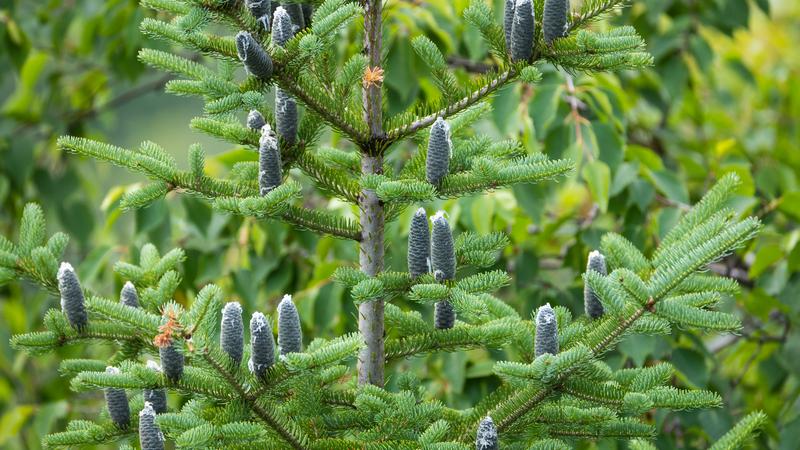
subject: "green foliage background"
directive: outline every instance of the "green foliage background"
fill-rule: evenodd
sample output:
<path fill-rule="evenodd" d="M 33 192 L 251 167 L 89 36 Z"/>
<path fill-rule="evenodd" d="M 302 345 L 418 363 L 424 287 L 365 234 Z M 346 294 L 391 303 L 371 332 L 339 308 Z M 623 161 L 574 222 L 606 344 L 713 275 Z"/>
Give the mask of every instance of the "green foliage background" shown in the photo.
<path fill-rule="evenodd" d="M 614 367 L 670 360 L 680 372 L 675 384 L 719 391 L 727 408 L 710 411 L 656 414 L 659 448 L 704 448 L 750 410 L 764 409 L 772 423 L 753 445 L 757 448 L 792 449 L 800 428 L 800 124 L 800 3 L 790 0 L 636 0 L 609 21 L 631 24 L 643 35 L 656 62 L 650 70 L 586 77 L 543 67 L 544 81 L 537 85 L 501 89 L 480 129 L 501 139 L 515 136 L 553 158 L 570 157 L 579 168 L 568 180 L 438 203 L 434 207 L 446 209 L 459 230 L 506 231 L 512 240 L 500 261 L 515 279 L 501 297 L 525 314 L 546 302 L 582 310 L 582 274 L 587 252 L 598 247 L 603 232 L 617 230 L 644 249 L 651 250 L 685 206 L 697 200 L 716 179 L 733 170 L 745 181 L 737 199 L 740 212 L 759 216 L 767 227 L 753 243 L 712 268 L 738 278 L 745 288 L 742 295 L 727 300 L 723 309 L 740 313 L 746 326 L 740 336 L 709 336 L 681 330 L 668 337 L 639 337 L 625 342 L 607 360 Z M 184 196 L 169 197 L 141 211 L 121 213 L 119 197 L 142 179 L 114 168 L 60 153 L 53 144 L 60 134 L 84 135 L 129 148 L 148 138 L 171 150 L 180 163 L 190 143 L 203 143 L 211 170 L 222 170 L 255 155 L 210 139 L 188 127 L 189 119 L 201 113 L 198 101 L 164 95 L 162 75 L 146 69 L 135 57 L 141 46 L 159 47 L 141 35 L 138 23 L 148 14 L 133 0 L 0 0 L 0 165 L 0 234 L 14 235 L 25 201 L 41 203 L 53 230 L 70 234 L 69 260 L 77 262 L 82 282 L 113 298 L 124 283 L 109 270 L 117 260 L 136 261 L 139 245 L 150 240 L 163 252 L 178 245 L 188 252 L 178 302 L 213 280 L 248 309 L 273 309 L 283 293 L 294 293 L 307 335 L 329 337 L 356 329 L 355 310 L 344 288 L 329 281 L 332 270 L 357 259 L 355 244 L 292 229 L 283 224 L 230 217 L 212 211 L 206 202 Z M 100 395 L 68 403 L 69 385 L 57 372 L 57 361 L 81 351 L 75 347 L 36 360 L 10 349 L 9 335 L 36 328 L 45 310 L 59 301 L 30 285 L 13 283 L 0 289 L 0 448 L 39 448 L 41 435 L 61 428 L 67 419 L 95 414 Z M 410 47 L 410 38 L 424 33 L 447 55 L 467 55 L 472 62 L 484 60 L 488 50 L 461 16 L 469 1 L 387 1 L 385 86 L 391 114 L 401 111 L 416 100 L 439 95 L 423 64 Z M 499 353 L 478 350 L 402 361 L 403 370 L 417 371 L 433 393 L 455 406 L 468 407 L 497 383 L 490 370 Z M 387 228 L 387 268 L 405 268 L 405 234 L 412 210 Z M 482 66 L 457 59 L 450 62 L 467 70 L 482 70 Z M 305 201 L 311 206 L 322 200 L 309 192 Z M 344 145 L 334 134 L 324 138 L 332 145 Z M 341 46 L 359 46 L 355 39 L 341 39 Z M 616 448 L 614 442 L 598 442 L 598 448 Z M 97 348 L 89 351 L 106 356 L 109 349 Z M 392 158 L 409 157 L 411 147 Z M 502 0 L 494 0 L 499 16 Z"/>

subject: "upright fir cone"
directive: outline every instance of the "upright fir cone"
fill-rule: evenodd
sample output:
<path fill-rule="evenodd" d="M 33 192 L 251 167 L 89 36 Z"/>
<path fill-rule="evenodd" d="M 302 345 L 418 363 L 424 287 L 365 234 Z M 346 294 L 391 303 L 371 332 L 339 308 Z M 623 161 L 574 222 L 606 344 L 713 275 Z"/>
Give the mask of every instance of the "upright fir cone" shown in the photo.
<path fill-rule="evenodd" d="M 503 23 L 505 35 L 506 49 L 510 55 L 511 51 L 512 34 L 514 19 L 514 12 L 515 8 L 516 0 L 505 0 L 504 15 L 504 21 Z"/>
<path fill-rule="evenodd" d="M 558 354 L 559 349 L 558 336 L 558 327 L 555 312 L 549 303 L 539 308 L 536 317 L 535 358 L 543 354 L 548 353 L 553 355 Z"/>
<path fill-rule="evenodd" d="M 108 410 L 113 423 L 120 429 L 127 429 L 130 424 L 130 412 L 128 400 L 125 390 L 120 388 L 110 388 L 105 388 L 104 392 Z M 118 374 L 121 372 L 118 368 L 110 366 L 106 368 L 106 373 Z"/>
<path fill-rule="evenodd" d="M 57 274 L 58 286 L 61 297 L 61 307 L 71 326 L 78 331 L 82 331 L 88 325 L 88 316 L 85 307 L 85 300 L 83 292 L 76 274 L 72 266 L 68 263 L 62 262 Z"/>
<path fill-rule="evenodd" d="M 129 281 L 124 284 L 124 285 L 120 293 L 120 303 L 130 307 L 137 308 L 139 307 L 139 303 L 137 291 L 134 285 Z"/>
<path fill-rule="evenodd" d="M 283 6 L 286 10 L 288 14 L 291 18 L 292 27 L 295 33 L 300 30 L 304 29 L 306 26 L 304 19 L 303 11 L 301 5 L 297 3 L 284 3 Z"/>
<path fill-rule="evenodd" d="M 257 376 L 263 378 L 266 374 L 267 370 L 274 364 L 275 356 L 275 342 L 270 324 L 266 317 L 260 312 L 254 312 L 251 318 L 250 325 L 251 347 L 251 355 L 248 366 L 251 372 Z"/>
<path fill-rule="evenodd" d="M 511 36 L 511 56 L 513 61 L 528 61 L 532 56 L 533 52 L 535 24 L 534 10 L 531 0 L 516 0 L 514 11 L 514 15 L 513 26 Z"/>
<path fill-rule="evenodd" d="M 423 208 L 419 208 L 413 216 L 409 231 L 408 240 L 408 253 L 407 257 L 408 265 L 408 270 L 411 276 L 415 278 L 430 271 L 430 231 L 428 225 L 426 212 Z"/>
<path fill-rule="evenodd" d="M 543 16 L 543 28 L 544 40 L 549 45 L 556 39 L 566 36 L 568 14 L 570 10 L 570 5 L 569 0 L 545 0 Z"/>
<path fill-rule="evenodd" d="M 302 344 L 302 331 L 298 312 L 292 300 L 291 295 L 285 295 L 278 306 L 278 344 L 281 356 L 291 353 L 301 352 Z"/>
<path fill-rule="evenodd" d="M 275 94 L 275 121 L 277 134 L 283 141 L 289 145 L 293 145 L 297 140 L 298 116 L 296 103 L 289 93 L 279 87 L 276 87 Z M 295 31 L 293 25 L 293 21 L 286 9 L 282 6 L 276 9 L 274 14 L 272 36 L 272 41 L 277 45 L 283 47 L 292 37 Z"/>
<path fill-rule="evenodd" d="M 238 302 L 228 302 L 223 309 L 221 323 L 220 342 L 220 346 L 236 365 L 240 365 L 243 355 L 243 346 L 244 334 L 242 314 L 242 308 Z"/>
<path fill-rule="evenodd" d="M 173 340 L 170 343 L 159 348 L 159 353 L 161 362 L 161 366 L 165 376 L 173 382 L 177 382 L 183 374 L 184 366 L 184 356 L 182 351 L 178 347 L 177 341 Z"/>
<path fill-rule="evenodd" d="M 238 57 L 243 63 L 249 73 L 263 80 L 269 79 L 273 71 L 273 64 L 269 55 L 250 33 L 245 31 L 241 31 L 237 34 L 235 39 Z"/>
<path fill-rule="evenodd" d="M 247 127 L 252 130 L 260 132 L 263 126 L 267 124 L 262 114 L 258 111 L 254 109 L 249 112 L 247 118 Z"/>
<path fill-rule="evenodd" d="M 270 27 L 270 18 L 272 10 L 272 4 L 271 0 L 245 0 L 245 5 L 248 9 L 253 17 L 261 24 L 265 31 L 269 31 Z"/>
<path fill-rule="evenodd" d="M 282 177 L 281 158 L 277 140 L 273 131 L 267 123 L 262 129 L 262 134 L 259 143 L 259 180 L 260 194 L 263 196 L 282 183 Z"/>
<path fill-rule="evenodd" d="M 145 402 L 144 407 L 139 414 L 139 437 L 141 450 L 164 450 L 164 437 L 159 427 L 155 422 L 156 412 L 150 402 Z"/>
<path fill-rule="evenodd" d="M 604 309 L 596 292 L 585 282 L 584 289 L 584 304 L 586 314 L 593 319 L 596 319 L 600 317 L 604 314 Z M 589 255 L 587 263 L 587 271 L 595 271 L 602 275 L 607 275 L 607 270 L 605 258 L 599 251 L 592 251 Z"/>
<path fill-rule="evenodd" d="M 476 439 L 476 450 L 498 450 L 499 446 L 498 441 L 498 432 L 491 417 L 487 416 L 481 420 L 478 427 Z"/>
<path fill-rule="evenodd" d="M 313 5 L 309 3 L 303 3 L 301 6 L 302 11 L 305 25 L 307 27 L 311 26 L 313 13 Z"/>
<path fill-rule="evenodd" d="M 431 219 L 433 224 L 431 244 L 432 271 L 441 271 L 443 280 L 452 280 L 455 278 L 456 266 L 456 262 L 454 245 L 452 233 L 447 220 L 444 216 L 444 211 L 439 211 Z"/>
<path fill-rule="evenodd" d="M 443 300 L 435 303 L 434 318 L 434 322 L 435 328 L 441 330 L 453 328 L 456 316 L 453 306 L 448 300 Z"/>
<path fill-rule="evenodd" d="M 145 402 L 150 402 L 156 414 L 161 414 L 167 412 L 167 405 L 166 390 L 162 388 L 157 388 L 153 389 L 143 389 L 143 398 Z M 163 371 L 156 361 L 148 360 L 146 365 L 149 369 L 159 373 Z"/>
<path fill-rule="evenodd" d="M 443 118 L 439 117 L 436 120 L 431 129 L 426 159 L 426 178 L 430 183 L 438 186 L 449 171 L 449 164 L 452 152 L 452 143 L 450 137 L 450 129 L 449 125 Z"/>

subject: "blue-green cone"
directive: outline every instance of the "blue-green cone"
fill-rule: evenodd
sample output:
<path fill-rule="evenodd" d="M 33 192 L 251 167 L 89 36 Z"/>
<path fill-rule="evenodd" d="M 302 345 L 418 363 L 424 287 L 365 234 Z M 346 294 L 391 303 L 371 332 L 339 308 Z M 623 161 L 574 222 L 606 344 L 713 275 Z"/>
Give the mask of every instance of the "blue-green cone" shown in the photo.
<path fill-rule="evenodd" d="M 491 417 L 487 416 L 479 423 L 477 432 L 475 445 L 476 450 L 498 450 L 499 446 L 498 441 L 498 432 Z"/>
<path fill-rule="evenodd" d="M 409 231 L 408 240 L 408 253 L 407 257 L 408 265 L 408 270 L 411 276 L 415 278 L 430 271 L 430 232 L 427 221 L 427 216 L 424 208 L 419 208 L 413 216 Z"/>
<path fill-rule="evenodd" d="M 120 429 L 126 429 L 130 424 L 130 412 L 128 400 L 126 393 L 124 389 L 108 387 L 104 391 L 108 411 L 113 423 Z M 106 373 L 118 374 L 121 372 L 117 367 L 106 367 Z"/>
<path fill-rule="evenodd" d="M 456 316 L 455 311 L 451 303 L 447 300 L 443 300 L 435 303 L 434 316 L 434 322 L 435 328 L 440 330 L 453 328 Z"/>
<path fill-rule="evenodd" d="M 247 119 L 247 127 L 253 130 L 260 132 L 263 126 L 267 124 L 263 116 L 259 111 L 255 110 L 251 110 L 248 114 Z"/>
<path fill-rule="evenodd" d="M 505 37 L 506 46 L 506 50 L 510 53 L 511 52 L 512 32 L 514 20 L 514 12 L 515 8 L 516 0 L 505 0 L 504 15 L 504 22 L 503 22 Z"/>
<path fill-rule="evenodd" d="M 137 308 L 139 307 L 139 303 L 138 296 L 135 286 L 129 281 L 124 284 L 124 285 L 121 291 L 120 296 L 120 303 L 130 307 Z"/>
<path fill-rule="evenodd" d="M 76 274 L 72 266 L 68 263 L 62 262 L 57 274 L 58 286 L 61 297 L 61 308 L 71 326 L 78 331 L 82 331 L 88 325 L 88 316 L 85 307 L 85 300 L 83 292 Z"/>
<path fill-rule="evenodd" d="M 167 401 L 166 390 L 162 388 L 157 388 L 153 389 L 143 389 L 143 398 L 145 402 L 150 402 L 156 414 L 161 414 L 167 412 Z M 161 374 L 162 370 L 161 367 L 155 362 L 149 359 L 146 364 L 148 368 Z"/>
<path fill-rule="evenodd" d="M 597 293 L 592 290 L 588 283 L 585 282 L 584 291 L 584 304 L 586 314 L 593 319 L 601 317 L 604 313 L 604 308 L 598 297 Z M 591 270 L 597 272 L 602 275 L 607 275 L 607 270 L 605 258 L 599 251 L 592 251 L 589 255 L 587 263 L 587 272 Z"/>
<path fill-rule="evenodd" d="M 253 17 L 261 24 L 265 31 L 269 31 L 270 27 L 270 19 L 272 11 L 272 4 L 271 0 L 245 0 L 245 5 L 248 9 Z"/>
<path fill-rule="evenodd" d="M 174 339 L 170 344 L 159 348 L 159 352 L 162 370 L 166 378 L 174 382 L 179 380 L 183 374 L 184 364 L 184 356 L 176 341 Z"/>
<path fill-rule="evenodd" d="M 304 23 L 306 27 L 310 27 L 312 22 L 313 10 L 313 5 L 308 3 L 305 3 L 301 5 L 302 13 L 303 13 Z"/>
<path fill-rule="evenodd" d="M 528 61 L 532 57 L 534 40 L 535 24 L 533 4 L 531 0 L 516 0 L 514 11 L 514 16 L 511 41 L 511 56 L 513 61 Z"/>
<path fill-rule="evenodd" d="M 443 118 L 439 117 L 436 120 L 431 129 L 426 159 L 426 177 L 428 182 L 435 185 L 439 185 L 444 177 L 448 174 L 450 161 L 452 150 L 452 145 L 450 137 L 450 129 L 449 125 Z"/>
<path fill-rule="evenodd" d="M 259 156 L 259 182 L 260 194 L 263 196 L 282 183 L 282 173 L 280 152 L 278 148 L 278 141 L 269 125 L 265 125 L 262 129 L 262 134 L 260 139 Z"/>
<path fill-rule="evenodd" d="M 145 402 L 144 407 L 139 414 L 139 437 L 141 450 L 164 450 L 164 437 L 160 429 L 155 422 L 156 413 L 153 407 L 149 402 Z"/>
<path fill-rule="evenodd" d="M 301 5 L 297 3 L 283 3 L 283 9 L 284 7 L 291 18 L 291 22 L 295 33 L 300 30 L 304 29 L 306 26 L 304 19 Z"/>
<path fill-rule="evenodd" d="M 545 0 L 543 16 L 543 33 L 545 42 L 549 45 L 556 39 L 566 36 L 566 31 L 568 15 L 570 8 L 569 0 Z"/>
<path fill-rule="evenodd" d="M 558 327 L 555 312 L 549 303 L 539 308 L 536 317 L 535 358 L 543 354 L 548 353 L 553 355 L 558 354 L 559 349 L 558 336 Z"/>
<path fill-rule="evenodd" d="M 301 325 L 298 312 L 292 300 L 291 295 L 285 295 L 278 306 L 278 344 L 281 356 L 291 353 L 301 352 L 302 344 L 302 334 Z"/>
<path fill-rule="evenodd" d="M 244 333 L 242 314 L 242 309 L 238 302 L 229 302 L 224 306 L 222 314 L 220 338 L 220 346 L 236 365 L 240 365 L 243 355 Z"/>
<path fill-rule="evenodd" d="M 273 65 L 270 56 L 249 32 L 241 31 L 237 34 L 235 39 L 238 57 L 243 63 L 249 73 L 263 80 L 269 79 L 273 71 Z"/>
<path fill-rule="evenodd" d="M 294 22 L 286 8 L 283 6 L 279 6 L 275 11 L 273 16 L 272 39 L 273 44 L 282 47 L 294 36 L 296 30 L 294 28 Z"/>
<path fill-rule="evenodd" d="M 261 312 L 256 312 L 252 315 L 250 323 L 251 355 L 248 366 L 251 372 L 259 377 L 264 377 L 268 369 L 274 364 L 275 356 L 275 345 L 274 338 L 270 324 L 266 317 Z"/>
<path fill-rule="evenodd" d="M 277 133 L 284 142 L 289 145 L 293 145 L 297 142 L 298 115 L 296 103 L 294 99 L 287 92 L 276 86 L 275 93 L 275 115 L 276 129 Z"/>
<path fill-rule="evenodd" d="M 454 245 L 452 233 L 447 220 L 444 216 L 444 211 L 440 211 L 431 218 L 433 225 L 432 229 L 431 250 L 432 271 L 441 271 L 444 280 L 454 280 L 456 271 L 456 262 Z"/>

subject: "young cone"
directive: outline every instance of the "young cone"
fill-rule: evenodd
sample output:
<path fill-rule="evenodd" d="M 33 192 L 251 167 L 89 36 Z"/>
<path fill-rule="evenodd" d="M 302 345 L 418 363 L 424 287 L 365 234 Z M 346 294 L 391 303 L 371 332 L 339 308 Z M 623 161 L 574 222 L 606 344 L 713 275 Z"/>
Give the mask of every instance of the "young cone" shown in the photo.
<path fill-rule="evenodd" d="M 504 13 L 504 18 L 503 25 L 504 29 L 506 46 L 506 49 L 510 54 L 511 50 L 512 34 L 514 19 L 514 12 L 515 8 L 516 0 L 505 0 Z"/>
<path fill-rule="evenodd" d="M 68 263 L 62 262 L 57 274 L 58 286 L 61 297 L 61 308 L 71 326 L 78 331 L 82 331 L 88 323 L 88 316 L 85 307 L 85 300 L 83 292 L 76 274 L 72 266 Z"/>
<path fill-rule="evenodd" d="M 278 142 L 272 129 L 266 124 L 262 129 L 262 134 L 259 143 L 259 180 L 260 194 L 263 196 L 282 183 L 282 173 L 280 152 L 278 148 Z"/>
<path fill-rule="evenodd" d="M 477 432 L 475 446 L 476 450 L 498 450 L 499 446 L 498 441 L 498 432 L 491 417 L 488 416 L 483 418 L 479 424 Z"/>
<path fill-rule="evenodd" d="M 298 312 L 292 300 L 291 295 L 285 295 L 278 306 L 278 344 L 281 355 L 292 353 L 300 352 L 302 345 L 302 331 Z"/>
<path fill-rule="evenodd" d="M 452 143 L 450 137 L 450 128 L 448 123 L 439 116 L 431 128 L 426 159 L 426 178 L 430 183 L 438 186 L 449 171 L 449 163 L 452 151 Z"/>
<path fill-rule="evenodd" d="M 141 450 L 164 450 L 164 437 L 160 429 L 155 422 L 156 413 L 151 403 L 145 402 L 144 407 L 139 414 L 139 437 Z"/>
<path fill-rule="evenodd" d="M 549 303 L 539 308 L 536 317 L 535 358 L 543 354 L 547 353 L 555 355 L 559 352 L 558 333 L 558 327 L 555 312 Z"/>
<path fill-rule="evenodd" d="M 266 122 L 263 116 L 259 111 L 255 110 L 251 110 L 247 117 L 247 127 L 253 130 L 260 132 L 264 125 L 266 125 Z"/>
<path fill-rule="evenodd" d="M 444 216 L 444 211 L 440 211 L 431 218 L 433 224 L 431 244 L 431 250 L 432 270 L 442 272 L 442 280 L 451 280 L 455 279 L 456 265 L 453 237 L 447 220 Z"/>
<path fill-rule="evenodd" d="M 229 302 L 224 306 L 222 314 L 220 338 L 220 346 L 236 365 L 240 365 L 243 355 L 243 347 L 244 335 L 242 313 L 242 309 L 238 302 Z"/>
<path fill-rule="evenodd" d="M 535 24 L 534 10 L 531 0 L 516 0 L 511 38 L 511 56 L 513 61 L 527 61 L 531 58 L 533 51 Z"/>
<path fill-rule="evenodd" d="M 275 121 L 277 134 L 289 145 L 293 145 L 297 139 L 298 118 L 296 102 L 288 93 L 281 88 L 277 87 L 275 91 Z M 291 39 L 294 34 L 293 20 L 285 8 L 282 6 L 276 9 L 274 14 L 272 34 L 272 42 L 276 45 L 283 47 L 287 41 Z"/>
<path fill-rule="evenodd" d="M 409 231 L 408 240 L 408 253 L 407 257 L 408 265 L 408 270 L 411 276 L 415 278 L 430 271 L 430 231 L 428 225 L 426 212 L 423 208 L 419 208 L 413 216 Z"/>
<path fill-rule="evenodd" d="M 127 429 L 130 424 L 130 412 L 128 400 L 126 393 L 124 389 L 110 387 L 105 389 L 104 393 L 109 413 L 113 423 L 120 429 Z M 106 373 L 115 374 L 121 373 L 118 368 L 110 366 L 106 368 Z"/>
<path fill-rule="evenodd" d="M 256 18 L 259 23 L 261 24 L 265 31 L 269 31 L 270 27 L 270 18 L 272 10 L 272 4 L 271 0 L 245 0 L 245 5 L 250 12 L 252 16 Z"/>
<path fill-rule="evenodd" d="M 279 6 L 275 11 L 273 16 L 272 39 L 273 44 L 282 47 L 292 38 L 295 32 L 293 25 L 294 23 L 287 10 L 284 6 Z"/>
<path fill-rule="evenodd" d="M 120 296 L 120 303 L 130 307 L 137 308 L 139 307 L 139 303 L 138 296 L 135 286 L 129 281 L 124 284 L 124 285 L 121 291 Z"/>
<path fill-rule="evenodd" d="M 296 32 L 302 29 L 306 26 L 301 5 L 297 3 L 287 3 L 282 6 L 286 11 L 291 18 L 291 23 L 293 26 L 293 31 Z"/>
<path fill-rule="evenodd" d="M 309 3 L 305 3 L 301 5 L 304 21 L 305 26 L 307 27 L 311 26 L 313 13 L 313 5 Z"/>
<path fill-rule="evenodd" d="M 250 325 L 251 347 L 251 355 L 248 366 L 251 372 L 257 376 L 262 378 L 266 375 L 266 371 L 274 364 L 275 354 L 275 343 L 271 327 L 266 317 L 261 312 L 254 312 L 251 318 Z"/>
<path fill-rule="evenodd" d="M 543 28 L 544 40 L 549 45 L 556 39 L 566 36 L 567 19 L 570 8 L 569 0 L 545 0 L 543 16 Z"/>
<path fill-rule="evenodd" d="M 452 304 L 447 300 L 443 300 L 435 303 L 434 316 L 434 324 L 436 329 L 444 330 L 453 328 L 456 316 Z"/>
<path fill-rule="evenodd" d="M 177 343 L 174 339 L 172 342 L 165 346 L 159 348 L 159 353 L 161 362 L 161 366 L 165 376 L 170 380 L 174 382 L 178 381 L 183 374 L 184 364 L 184 356 L 181 350 L 178 349 Z"/>
<path fill-rule="evenodd" d="M 237 34 L 235 39 L 238 57 L 243 63 L 249 73 L 263 80 L 267 80 L 271 77 L 273 69 L 272 61 L 269 55 L 249 32 L 241 31 Z"/>
<path fill-rule="evenodd" d="M 167 412 L 167 405 L 166 390 L 162 388 L 157 388 L 153 389 L 143 389 L 143 398 L 145 402 L 150 402 L 156 414 L 161 414 Z M 161 367 L 155 362 L 149 359 L 146 364 L 149 369 L 161 373 L 162 371 Z"/>
<path fill-rule="evenodd" d="M 593 319 L 596 319 L 600 317 L 604 314 L 604 308 L 598 297 L 597 293 L 592 290 L 588 283 L 584 282 L 584 304 L 586 314 Z M 592 251 L 589 255 L 587 263 L 587 271 L 595 271 L 602 275 L 607 275 L 607 270 L 605 258 L 599 251 Z"/>

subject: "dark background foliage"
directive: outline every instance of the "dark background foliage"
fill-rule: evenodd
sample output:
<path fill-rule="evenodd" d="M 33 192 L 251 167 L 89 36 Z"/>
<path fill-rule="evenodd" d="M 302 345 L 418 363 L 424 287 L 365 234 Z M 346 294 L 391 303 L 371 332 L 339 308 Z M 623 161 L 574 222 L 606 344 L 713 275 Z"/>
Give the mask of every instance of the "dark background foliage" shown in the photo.
<path fill-rule="evenodd" d="M 604 231 L 619 231 L 645 250 L 651 250 L 686 206 L 697 200 L 714 180 L 733 170 L 745 181 L 737 199 L 740 211 L 759 216 L 767 226 L 755 241 L 711 269 L 737 278 L 745 288 L 739 297 L 726 299 L 724 308 L 742 315 L 745 326 L 740 335 L 708 336 L 680 329 L 668 337 L 635 337 L 624 342 L 608 359 L 614 368 L 670 360 L 679 371 L 675 384 L 719 391 L 727 406 L 720 410 L 655 414 L 659 448 L 703 448 L 747 412 L 763 408 L 772 422 L 754 446 L 790 450 L 800 430 L 800 228 L 800 52 L 800 4 L 792 0 L 636 0 L 609 21 L 634 25 L 646 40 L 656 63 L 650 70 L 585 77 L 542 66 L 545 81 L 535 86 L 514 86 L 501 90 L 492 100 L 493 110 L 478 128 L 499 138 L 519 137 L 529 148 L 574 160 L 578 168 L 568 180 L 437 203 L 449 211 L 458 230 L 505 231 L 512 241 L 499 262 L 515 279 L 501 297 L 526 314 L 547 301 L 581 311 L 581 276 L 588 251 L 597 248 Z M 142 242 L 154 242 L 162 252 L 179 245 L 188 252 L 178 302 L 212 280 L 249 308 L 274 308 L 283 293 L 295 294 L 307 336 L 332 336 L 356 329 L 355 310 L 345 290 L 329 281 L 332 270 L 357 258 L 355 245 L 277 224 L 229 217 L 212 211 L 206 202 L 188 197 L 170 197 L 140 211 L 121 213 L 119 197 L 141 180 L 118 169 L 58 152 L 54 138 L 63 134 L 88 136 L 129 148 L 148 138 L 169 149 L 180 162 L 192 142 L 204 143 L 211 172 L 253 156 L 189 129 L 188 122 L 202 107 L 195 100 L 171 97 L 161 91 L 168 78 L 144 68 L 135 56 L 142 46 L 160 46 L 142 36 L 137 25 L 148 13 L 131 0 L 0 0 L 0 152 L 0 233 L 13 236 L 25 202 L 41 203 L 52 231 L 64 231 L 72 237 L 68 252 L 83 281 L 110 297 L 123 285 L 110 269 L 117 260 L 135 261 Z M 98 395 L 74 397 L 56 369 L 60 358 L 78 355 L 78 348 L 37 359 L 10 350 L 8 336 L 37 327 L 45 310 L 59 301 L 26 283 L 0 287 L 0 448 L 39 448 L 41 435 L 61 428 L 68 418 L 93 414 Z M 417 99 L 439 96 L 425 66 L 409 46 L 410 38 L 423 33 L 436 43 L 465 76 L 483 69 L 487 50 L 461 16 L 469 1 L 389 1 L 386 7 L 386 87 L 390 112 L 401 111 Z M 477 350 L 401 361 L 402 369 L 416 371 L 435 395 L 456 406 L 468 407 L 497 384 L 490 369 L 500 353 Z M 388 267 L 405 268 L 405 232 L 411 210 L 387 228 Z M 326 136 L 329 145 L 343 145 L 335 136 Z M 617 448 L 613 442 L 598 442 L 599 448 Z M 499 19 L 502 0 L 493 0 Z M 312 205 L 319 201 L 311 192 L 306 201 Z M 353 39 L 341 39 L 341 45 L 357 45 Z M 93 348 L 98 356 L 109 349 Z"/>

